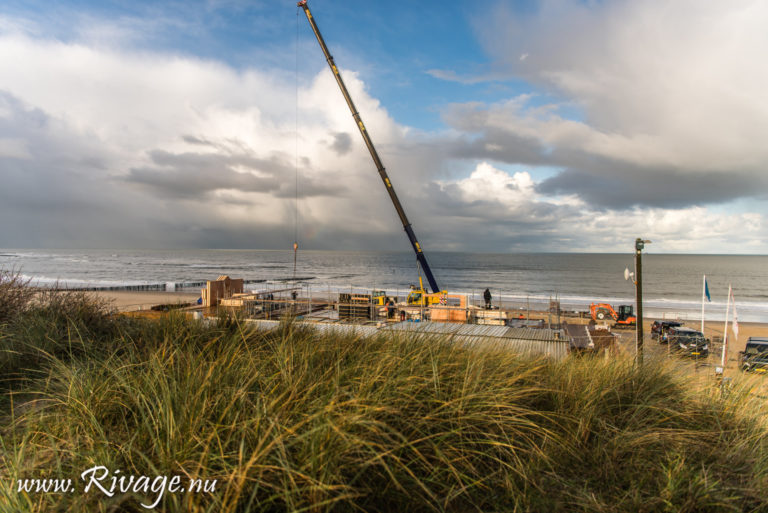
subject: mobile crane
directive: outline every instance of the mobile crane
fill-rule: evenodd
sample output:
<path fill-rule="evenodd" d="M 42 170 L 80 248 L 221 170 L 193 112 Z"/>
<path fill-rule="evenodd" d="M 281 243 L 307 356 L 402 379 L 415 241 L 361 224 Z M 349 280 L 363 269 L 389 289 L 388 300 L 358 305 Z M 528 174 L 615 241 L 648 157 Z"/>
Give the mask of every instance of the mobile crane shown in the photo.
<path fill-rule="evenodd" d="M 426 306 L 439 302 L 439 296 L 447 293 L 439 288 L 420 245 L 390 180 L 359 113 L 346 87 L 339 71 L 327 47 L 316 23 L 307 5 L 307 0 L 301 0 L 296 5 L 302 8 L 316 37 L 330 68 L 355 121 L 393 204 L 416 255 L 418 263 L 424 274 L 433 293 L 429 295 L 423 288 L 421 277 L 419 277 L 419 288 L 412 286 L 412 290 L 409 296 L 409 304 L 419 304 Z"/>

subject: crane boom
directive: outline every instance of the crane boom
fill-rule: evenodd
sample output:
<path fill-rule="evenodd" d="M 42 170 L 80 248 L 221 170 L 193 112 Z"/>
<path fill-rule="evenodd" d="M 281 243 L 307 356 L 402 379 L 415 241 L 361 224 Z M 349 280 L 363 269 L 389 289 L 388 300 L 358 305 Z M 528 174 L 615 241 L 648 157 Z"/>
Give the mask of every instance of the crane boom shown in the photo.
<path fill-rule="evenodd" d="M 416 236 L 394 189 L 383 164 L 376 150 L 359 113 L 346 87 L 338 69 L 327 47 L 316 23 L 307 5 L 307 0 L 300 0 L 297 5 L 302 7 L 343 95 L 362 136 L 381 178 L 385 185 L 391 200 L 415 252 L 418 261 L 434 294 L 440 292 L 439 288 Z"/>

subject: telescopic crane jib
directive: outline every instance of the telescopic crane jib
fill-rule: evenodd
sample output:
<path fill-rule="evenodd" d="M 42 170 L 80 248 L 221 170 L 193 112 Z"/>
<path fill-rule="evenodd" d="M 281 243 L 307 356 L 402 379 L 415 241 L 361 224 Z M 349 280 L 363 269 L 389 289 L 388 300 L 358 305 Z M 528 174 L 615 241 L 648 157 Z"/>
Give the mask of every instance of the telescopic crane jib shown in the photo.
<path fill-rule="evenodd" d="M 416 254 L 417 260 L 427 279 L 433 293 L 439 293 L 440 290 L 432 273 L 426 258 L 410 224 L 389 178 L 370 137 L 338 70 L 315 21 L 307 5 L 307 0 L 301 0 L 296 4 L 303 9 L 337 82 L 368 149 L 400 219 Z"/>

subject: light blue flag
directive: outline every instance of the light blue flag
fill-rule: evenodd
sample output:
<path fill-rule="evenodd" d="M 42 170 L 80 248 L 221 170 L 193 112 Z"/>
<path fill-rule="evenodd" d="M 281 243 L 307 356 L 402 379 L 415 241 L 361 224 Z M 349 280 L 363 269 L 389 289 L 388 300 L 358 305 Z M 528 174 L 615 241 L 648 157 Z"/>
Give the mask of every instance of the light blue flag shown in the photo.
<path fill-rule="evenodd" d="M 708 284 L 705 278 L 704 282 L 705 288 L 705 294 L 708 301 L 709 302 L 711 302 L 710 291 L 709 293 Z"/>

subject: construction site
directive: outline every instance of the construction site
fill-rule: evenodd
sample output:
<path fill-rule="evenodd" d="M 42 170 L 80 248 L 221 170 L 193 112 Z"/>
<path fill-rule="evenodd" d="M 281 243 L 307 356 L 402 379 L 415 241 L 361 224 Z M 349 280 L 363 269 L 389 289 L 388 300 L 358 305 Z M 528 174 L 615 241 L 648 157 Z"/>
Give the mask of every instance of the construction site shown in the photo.
<path fill-rule="evenodd" d="M 266 287 L 259 290 L 244 291 L 244 280 L 221 276 L 215 280 L 207 281 L 198 304 L 185 305 L 182 310 L 195 317 L 203 319 L 224 316 L 235 316 L 259 328 L 268 329 L 287 319 L 322 331 L 353 332 L 363 335 L 372 335 L 382 330 L 448 338 L 461 343 L 497 344 L 511 349 L 561 358 L 572 351 L 612 351 L 615 345 L 615 337 L 607 324 L 589 323 L 583 312 L 562 312 L 558 301 L 552 300 L 548 311 L 525 311 L 512 307 L 482 302 L 478 305 L 469 295 L 442 293 L 424 293 L 415 287 L 406 293 L 373 290 L 369 293 L 313 290 L 307 285 Z"/>
<path fill-rule="evenodd" d="M 609 329 L 600 328 L 595 322 L 588 326 L 579 316 L 571 316 L 572 326 L 565 320 L 558 301 L 550 301 L 548 311 L 532 318 L 529 312 L 493 304 L 490 291 L 486 289 L 480 302 L 463 294 L 454 294 L 440 287 L 367 129 L 305 0 L 300 0 L 297 5 L 303 11 L 350 112 L 414 252 L 418 286 L 414 285 L 405 293 L 379 290 L 325 293 L 287 280 L 285 286 L 244 291 L 244 280 L 225 276 L 207 282 L 201 294 L 200 304 L 189 308 L 198 317 L 219 315 L 223 312 L 235 313 L 241 318 L 266 327 L 289 317 L 295 322 L 310 323 L 318 329 L 352 330 L 371 333 L 379 329 L 414 332 L 427 335 L 444 336 L 470 343 L 482 340 L 486 343 L 496 342 L 513 346 L 517 349 L 560 357 L 573 350 L 610 349 L 613 345 L 613 337 Z M 294 279 L 299 246 L 297 234 L 293 244 Z M 298 220 L 298 192 L 296 193 L 296 211 Z M 297 192 L 299 179 L 297 167 L 296 176 Z"/>
<path fill-rule="evenodd" d="M 215 280 L 183 283 L 181 287 L 204 286 L 197 304 L 179 305 L 154 305 L 153 309 L 182 308 L 199 319 L 232 315 L 260 327 L 269 328 L 286 319 L 312 326 L 319 330 L 352 331 L 372 335 L 378 330 L 397 331 L 444 337 L 465 343 L 499 343 L 521 351 L 543 354 L 559 358 L 570 352 L 601 351 L 608 355 L 616 350 L 617 341 L 628 345 L 635 337 L 635 352 L 641 355 L 644 338 L 642 308 L 641 250 L 648 241 L 637 238 L 635 250 L 635 273 L 625 269 L 625 281 L 631 278 L 636 294 L 634 304 L 613 305 L 602 302 L 591 303 L 588 311 L 562 311 L 557 297 L 536 311 L 494 301 L 488 288 L 479 296 L 452 292 L 440 286 L 371 137 L 305 0 L 300 0 L 297 5 L 304 13 L 376 170 L 406 235 L 415 256 L 413 281 L 419 283 L 404 290 L 379 290 L 374 287 L 353 290 L 323 289 L 322 285 L 313 287 L 297 278 L 296 271 L 299 258 L 298 221 L 299 213 L 298 122 L 294 237 L 293 248 L 293 278 L 281 277 L 268 283 L 266 279 L 251 275 L 249 280 L 222 275 Z M 262 288 L 246 290 L 246 285 L 257 283 Z M 704 325 L 703 314 L 700 338 L 704 340 Z M 148 290 L 155 285 L 140 285 Z"/>

